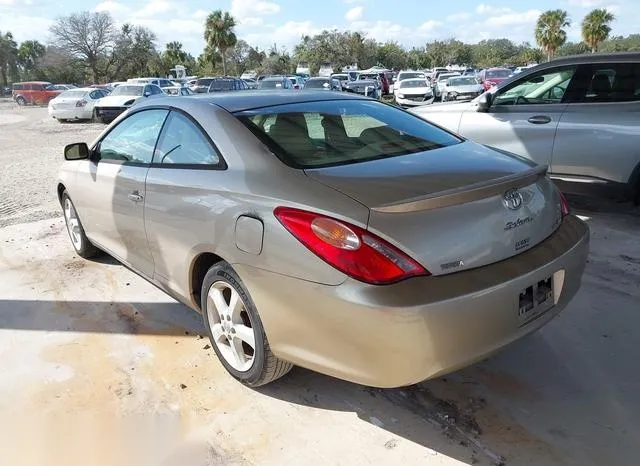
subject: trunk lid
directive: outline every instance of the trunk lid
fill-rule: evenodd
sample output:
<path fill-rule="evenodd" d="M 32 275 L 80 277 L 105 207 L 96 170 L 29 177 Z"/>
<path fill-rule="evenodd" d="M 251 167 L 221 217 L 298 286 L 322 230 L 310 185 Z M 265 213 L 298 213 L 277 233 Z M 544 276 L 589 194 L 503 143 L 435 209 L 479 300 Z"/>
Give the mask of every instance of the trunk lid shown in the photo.
<path fill-rule="evenodd" d="M 464 142 L 453 146 L 421 153 L 341 166 L 306 170 L 306 174 L 312 179 L 333 188 L 366 205 L 370 210 L 368 229 L 395 244 L 423 265 L 435 276 L 490 264 L 511 257 L 532 247 L 547 238 L 557 227 L 561 219 L 560 200 L 556 189 L 546 176 L 546 167 L 536 165 L 524 159 L 471 142 Z"/>

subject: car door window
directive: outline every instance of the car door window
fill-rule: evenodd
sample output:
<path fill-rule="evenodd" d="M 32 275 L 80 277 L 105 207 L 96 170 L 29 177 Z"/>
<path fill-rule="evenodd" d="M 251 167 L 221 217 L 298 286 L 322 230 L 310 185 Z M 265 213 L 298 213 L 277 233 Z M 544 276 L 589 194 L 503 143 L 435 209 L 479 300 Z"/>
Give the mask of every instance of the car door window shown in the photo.
<path fill-rule="evenodd" d="M 520 79 L 502 89 L 498 90 L 494 98 L 493 106 L 515 105 L 548 104 L 561 103 L 569 85 L 575 74 L 576 67 L 563 67 L 550 70 L 545 70 Z"/>
<path fill-rule="evenodd" d="M 98 99 L 102 97 L 101 93 L 99 91 L 95 90 L 90 92 L 89 97 L 94 100 Z"/>
<path fill-rule="evenodd" d="M 164 128 L 154 155 L 153 163 L 164 165 L 206 165 L 216 167 L 221 167 L 221 158 L 211 143 L 200 128 L 187 117 L 177 112 L 172 112 Z"/>
<path fill-rule="evenodd" d="M 163 123 L 166 118 L 168 110 L 152 109 L 135 113 L 122 121 L 109 132 L 99 143 L 99 161 L 112 161 L 147 164 L 151 162 L 155 145 Z"/>
<path fill-rule="evenodd" d="M 570 97 L 570 102 L 575 103 L 624 102 L 640 101 L 640 63 L 613 63 L 611 64 L 600 64 L 582 65 L 578 73 L 578 84 Z"/>

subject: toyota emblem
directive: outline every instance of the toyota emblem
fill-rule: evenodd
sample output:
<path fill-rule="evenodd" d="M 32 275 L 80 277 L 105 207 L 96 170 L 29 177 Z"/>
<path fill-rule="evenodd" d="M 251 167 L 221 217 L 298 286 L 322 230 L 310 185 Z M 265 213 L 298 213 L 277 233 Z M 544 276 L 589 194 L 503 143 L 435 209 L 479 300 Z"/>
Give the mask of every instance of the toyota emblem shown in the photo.
<path fill-rule="evenodd" d="M 523 197 L 518 189 L 512 189 L 505 192 L 503 196 L 503 203 L 505 207 L 511 210 L 515 210 L 519 209 L 522 205 L 523 201 Z"/>

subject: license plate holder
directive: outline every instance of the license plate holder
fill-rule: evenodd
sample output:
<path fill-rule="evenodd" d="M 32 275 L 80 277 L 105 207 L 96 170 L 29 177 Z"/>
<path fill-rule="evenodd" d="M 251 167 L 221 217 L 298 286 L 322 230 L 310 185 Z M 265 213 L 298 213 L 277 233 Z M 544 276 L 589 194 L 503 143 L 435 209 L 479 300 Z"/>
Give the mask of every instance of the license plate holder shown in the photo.
<path fill-rule="evenodd" d="M 518 316 L 518 323 L 520 327 L 528 324 L 549 310 L 554 304 L 553 277 L 547 277 L 535 283 L 520 291 L 518 297 L 518 306 L 517 310 Z"/>

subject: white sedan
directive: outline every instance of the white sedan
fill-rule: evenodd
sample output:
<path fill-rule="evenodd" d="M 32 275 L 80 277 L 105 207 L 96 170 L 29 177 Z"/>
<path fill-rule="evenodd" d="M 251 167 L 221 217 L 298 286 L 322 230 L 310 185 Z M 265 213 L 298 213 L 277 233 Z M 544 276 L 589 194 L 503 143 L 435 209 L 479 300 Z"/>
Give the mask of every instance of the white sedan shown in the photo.
<path fill-rule="evenodd" d="M 396 83 L 397 89 L 394 89 L 395 99 L 397 104 L 403 106 L 416 106 L 430 104 L 434 101 L 433 91 L 428 81 L 424 78 L 413 78 L 409 79 L 404 79 Z"/>
<path fill-rule="evenodd" d="M 77 88 L 65 91 L 61 93 L 49 102 L 48 107 L 48 112 L 51 117 L 56 119 L 61 122 L 69 120 L 85 120 L 92 119 L 94 107 L 98 100 L 108 95 L 108 92 L 101 89 L 89 88 Z"/>

